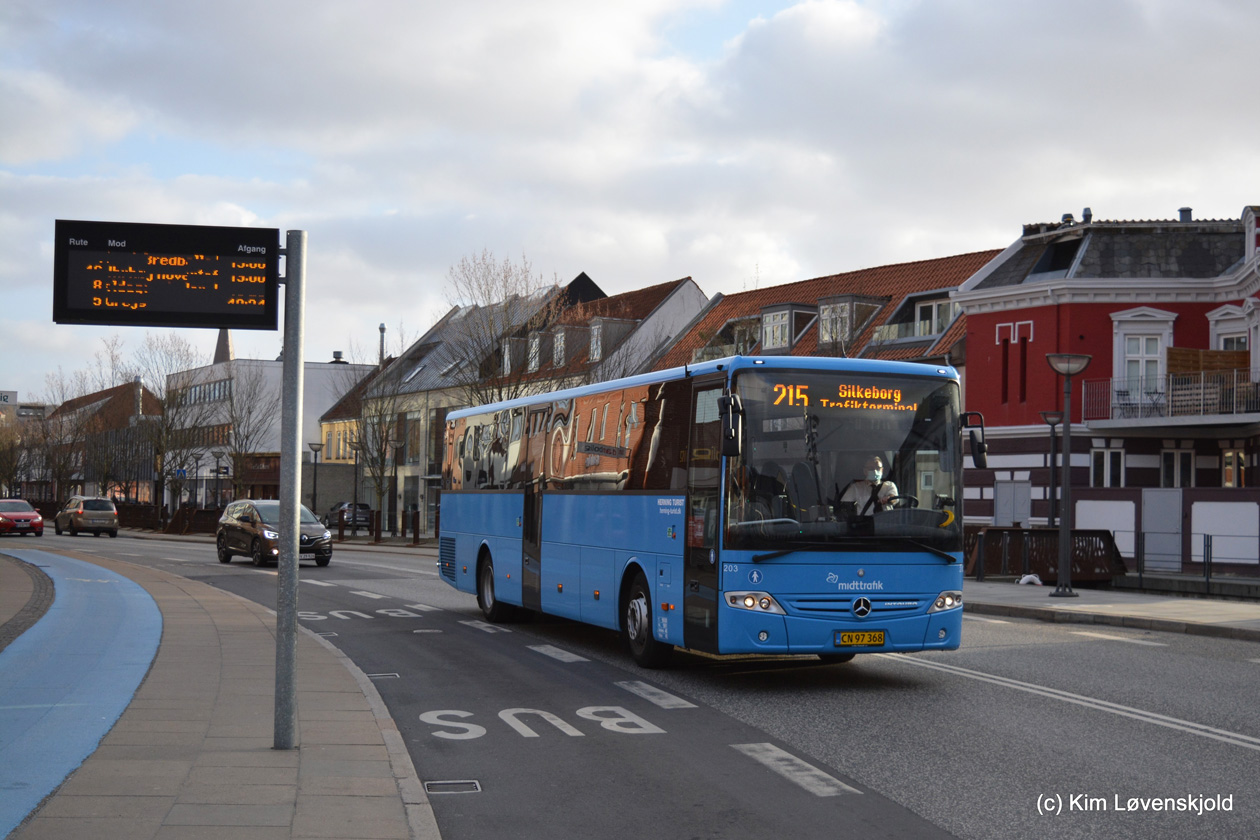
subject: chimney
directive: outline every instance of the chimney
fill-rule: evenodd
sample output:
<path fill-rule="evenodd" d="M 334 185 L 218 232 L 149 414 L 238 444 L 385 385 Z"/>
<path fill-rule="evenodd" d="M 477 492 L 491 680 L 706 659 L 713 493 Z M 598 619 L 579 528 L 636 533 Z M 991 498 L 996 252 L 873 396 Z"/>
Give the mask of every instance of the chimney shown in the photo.
<path fill-rule="evenodd" d="M 385 357 L 385 340 L 386 326 L 384 323 L 380 323 L 379 327 L 380 337 L 380 345 L 378 366 L 383 369 Z"/>
<path fill-rule="evenodd" d="M 1082 214 L 1082 222 L 1085 224 L 1090 224 L 1092 221 L 1092 209 L 1089 207 L 1084 207 Z"/>
<path fill-rule="evenodd" d="M 343 357 L 343 351 L 337 350 L 333 352 L 333 358 L 331 362 L 333 364 L 348 364 Z"/>
<path fill-rule="evenodd" d="M 1070 226 L 1076 223 L 1073 216 L 1071 213 L 1066 213 L 1062 215 L 1061 224 L 1063 226 Z"/>
<path fill-rule="evenodd" d="M 1183 223 L 1188 223 L 1192 221 L 1192 208 L 1188 207 L 1183 207 L 1179 209 L 1180 216 L 1179 221 Z"/>
<path fill-rule="evenodd" d="M 134 386 L 134 416 L 137 417 L 143 416 L 143 390 L 140 376 L 136 375 L 133 380 Z"/>

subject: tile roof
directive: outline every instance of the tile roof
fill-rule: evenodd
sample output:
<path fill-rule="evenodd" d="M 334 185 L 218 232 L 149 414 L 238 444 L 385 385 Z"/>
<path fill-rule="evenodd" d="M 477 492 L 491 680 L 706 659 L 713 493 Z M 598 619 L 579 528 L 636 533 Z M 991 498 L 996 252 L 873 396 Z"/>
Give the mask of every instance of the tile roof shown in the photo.
<path fill-rule="evenodd" d="M 557 322 L 561 325 L 587 325 L 593 318 L 602 317 L 632 320 L 641 320 L 649 315 L 673 292 L 680 286 L 691 280 L 690 276 L 681 279 L 578 304 L 567 309 Z"/>
<path fill-rule="evenodd" d="M 100 430 L 122 428 L 128 426 L 135 411 L 135 382 L 128 382 L 100 391 L 67 400 L 51 413 L 53 417 L 70 415 L 82 409 L 100 421 Z M 145 415 L 157 416 L 163 413 L 161 401 L 150 391 L 142 386 L 142 410 Z"/>
<path fill-rule="evenodd" d="M 889 298 L 889 303 L 880 309 L 862 331 L 854 345 L 859 351 L 867 346 L 876 326 L 884 324 L 908 296 L 918 293 L 957 288 L 982 267 L 999 254 L 1002 250 L 988 250 L 955 256 L 870 268 L 728 295 L 713 305 L 655 366 L 657 370 L 691 363 L 693 351 L 701 348 L 732 319 L 758 315 L 765 307 L 788 302 L 815 305 L 819 299 L 843 295 Z M 803 334 L 791 352 L 795 355 L 808 355 L 817 352 L 816 324 Z M 913 348 L 898 345 L 867 354 L 882 358 L 903 358 L 902 352 Z M 913 357 L 927 354 L 917 351 Z M 916 344 L 922 350 L 929 349 Z"/>

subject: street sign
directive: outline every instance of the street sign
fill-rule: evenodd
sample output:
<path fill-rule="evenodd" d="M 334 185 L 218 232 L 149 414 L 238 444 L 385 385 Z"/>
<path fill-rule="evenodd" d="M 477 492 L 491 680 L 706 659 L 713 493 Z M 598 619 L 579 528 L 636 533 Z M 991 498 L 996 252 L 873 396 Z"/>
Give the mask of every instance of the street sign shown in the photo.
<path fill-rule="evenodd" d="M 54 256 L 54 322 L 68 324 L 193 327 L 276 330 L 278 321 L 279 230 L 269 229 L 56 220 Z"/>

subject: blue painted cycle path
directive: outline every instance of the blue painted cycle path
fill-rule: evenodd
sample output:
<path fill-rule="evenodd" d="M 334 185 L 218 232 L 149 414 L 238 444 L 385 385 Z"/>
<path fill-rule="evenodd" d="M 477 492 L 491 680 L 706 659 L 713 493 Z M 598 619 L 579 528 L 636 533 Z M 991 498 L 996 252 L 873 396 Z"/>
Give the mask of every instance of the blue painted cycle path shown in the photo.
<path fill-rule="evenodd" d="M 5 554 L 36 566 L 52 579 L 55 593 L 52 605 L 40 620 L 0 652 L 0 837 L 6 837 L 50 793 L 95 750 L 127 707 L 155 658 L 162 631 L 162 614 L 150 595 L 140 585 L 100 566 L 38 550 L 5 549 Z"/>

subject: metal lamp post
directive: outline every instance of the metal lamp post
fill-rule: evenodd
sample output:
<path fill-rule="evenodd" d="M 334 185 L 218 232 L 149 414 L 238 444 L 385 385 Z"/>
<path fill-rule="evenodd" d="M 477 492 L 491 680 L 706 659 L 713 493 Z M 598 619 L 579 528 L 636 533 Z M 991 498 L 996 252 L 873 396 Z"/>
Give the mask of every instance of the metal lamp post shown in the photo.
<path fill-rule="evenodd" d="M 1050 426 L 1051 434 L 1050 440 L 1049 477 L 1049 487 L 1048 491 L 1049 507 L 1048 523 L 1049 527 L 1054 527 L 1056 523 L 1057 500 L 1056 461 L 1057 437 L 1056 426 L 1063 421 L 1064 412 L 1048 411 L 1040 411 L 1040 417 Z"/>
<path fill-rule="evenodd" d="M 358 492 L 359 488 L 359 457 L 362 446 L 357 437 L 351 437 L 349 445 L 354 455 L 353 486 L 352 536 L 357 537 L 358 511 L 359 496 Z"/>
<path fill-rule="evenodd" d="M 204 492 L 199 494 L 197 485 L 200 478 L 200 470 L 201 454 L 193 455 L 194 469 L 194 473 L 192 487 L 192 508 L 197 509 L 199 505 L 199 500 L 204 496 Z"/>
<path fill-rule="evenodd" d="M 215 473 L 216 477 L 215 500 L 214 508 L 217 510 L 220 506 L 221 502 L 221 471 L 220 462 L 224 455 L 224 451 L 216 450 L 211 453 L 215 460 Z"/>
<path fill-rule="evenodd" d="M 1064 382 L 1062 479 L 1061 483 L 1063 503 L 1059 518 L 1059 548 L 1057 585 L 1050 597 L 1077 597 L 1071 586 L 1070 574 L 1071 550 L 1071 525 L 1074 518 L 1071 497 L 1071 476 L 1070 472 L 1072 411 L 1071 406 L 1071 381 L 1073 376 L 1082 373 L 1093 357 L 1085 354 L 1053 353 L 1046 355 L 1047 361 L 1054 371 L 1064 377 Z"/>
<path fill-rule="evenodd" d="M 313 481 L 312 498 L 312 511 L 318 518 L 317 488 L 318 468 L 318 456 L 324 445 L 323 443 L 309 443 L 308 446 L 313 454 L 313 466 L 312 477 Z"/>

